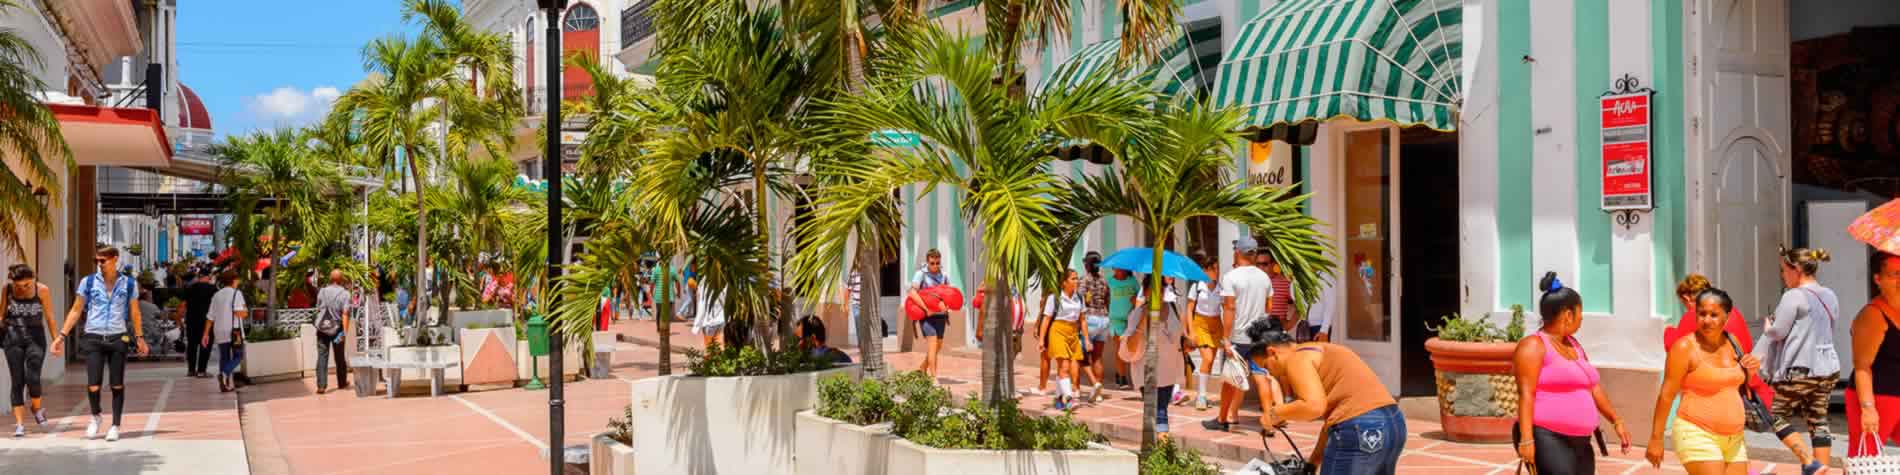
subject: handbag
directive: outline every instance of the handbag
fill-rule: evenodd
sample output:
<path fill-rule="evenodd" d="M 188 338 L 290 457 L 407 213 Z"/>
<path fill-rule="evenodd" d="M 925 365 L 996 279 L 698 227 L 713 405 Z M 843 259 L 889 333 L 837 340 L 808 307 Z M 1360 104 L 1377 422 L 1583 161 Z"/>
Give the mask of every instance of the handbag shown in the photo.
<path fill-rule="evenodd" d="M 1746 422 L 1746 429 L 1751 432 L 1781 434 L 1790 427 L 1789 423 L 1773 414 L 1769 409 L 1748 386 L 1748 378 L 1754 377 L 1744 372 L 1744 382 L 1737 389 L 1742 397 Z M 1735 353 L 1738 364 L 1741 360 L 1742 351 L 1732 336 L 1725 335 L 1731 347 Z"/>
<path fill-rule="evenodd" d="M 1856 442 L 1859 446 L 1861 454 L 1873 454 L 1856 457 L 1849 456 L 1845 459 L 1844 470 L 1847 475 L 1889 475 L 1900 474 L 1900 453 L 1888 453 L 1885 449 L 1885 443 L 1872 433 L 1866 433 Z M 1872 442 L 1871 450 L 1867 443 Z"/>
<path fill-rule="evenodd" d="M 231 346 L 235 349 L 242 349 L 244 344 L 244 319 L 239 318 L 236 314 L 237 310 L 236 301 L 239 296 L 235 295 L 230 300 L 230 317 L 233 323 L 230 332 L 230 340 Z M 233 289 L 234 293 L 237 290 Z"/>

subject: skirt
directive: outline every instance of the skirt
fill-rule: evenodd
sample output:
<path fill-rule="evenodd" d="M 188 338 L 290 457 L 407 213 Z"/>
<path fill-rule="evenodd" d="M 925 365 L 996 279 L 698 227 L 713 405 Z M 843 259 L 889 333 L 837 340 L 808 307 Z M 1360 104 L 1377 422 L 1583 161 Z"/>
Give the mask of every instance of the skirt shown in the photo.
<path fill-rule="evenodd" d="M 1046 352 L 1048 357 L 1053 360 L 1083 360 L 1083 354 L 1080 345 L 1078 328 L 1076 322 L 1058 320 L 1051 323 Z"/>
<path fill-rule="evenodd" d="M 1196 315 L 1192 319 L 1192 326 L 1189 336 L 1195 348 L 1219 348 L 1226 340 L 1221 318 Z"/>

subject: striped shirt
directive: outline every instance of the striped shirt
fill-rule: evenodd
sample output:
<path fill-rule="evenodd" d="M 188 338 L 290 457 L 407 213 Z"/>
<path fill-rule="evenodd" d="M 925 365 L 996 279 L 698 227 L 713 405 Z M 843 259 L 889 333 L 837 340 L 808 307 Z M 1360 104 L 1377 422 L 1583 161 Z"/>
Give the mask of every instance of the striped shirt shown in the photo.
<path fill-rule="evenodd" d="M 1292 314 L 1292 294 L 1290 290 L 1291 280 L 1281 275 L 1270 275 L 1273 291 L 1271 298 L 1272 307 L 1268 314 L 1275 317 L 1284 318 Z"/>

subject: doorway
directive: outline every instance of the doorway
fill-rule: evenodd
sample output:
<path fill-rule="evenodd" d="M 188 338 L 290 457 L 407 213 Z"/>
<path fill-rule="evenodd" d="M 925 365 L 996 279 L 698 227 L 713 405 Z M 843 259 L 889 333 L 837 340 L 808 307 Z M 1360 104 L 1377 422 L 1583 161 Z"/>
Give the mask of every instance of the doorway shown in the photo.
<path fill-rule="evenodd" d="M 1460 290 L 1459 242 L 1457 232 L 1445 232 L 1459 217 L 1458 135 L 1425 129 L 1412 129 L 1401 132 L 1399 171 L 1401 210 L 1412 231 L 1399 242 L 1400 278 L 1399 330 L 1401 358 L 1400 396 L 1423 396 L 1436 394 L 1434 371 L 1423 344 L 1433 335 L 1427 325 L 1459 310 Z"/>

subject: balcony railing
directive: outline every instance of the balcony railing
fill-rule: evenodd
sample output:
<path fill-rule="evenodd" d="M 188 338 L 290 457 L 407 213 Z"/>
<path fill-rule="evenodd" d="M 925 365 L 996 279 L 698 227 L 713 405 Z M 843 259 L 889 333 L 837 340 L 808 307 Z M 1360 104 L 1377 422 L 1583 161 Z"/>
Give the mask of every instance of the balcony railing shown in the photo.
<path fill-rule="evenodd" d="M 653 20 L 649 10 L 656 0 L 643 0 L 621 11 L 621 48 L 631 47 L 638 42 L 646 39 L 654 34 Z"/>

